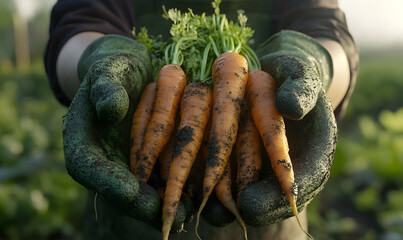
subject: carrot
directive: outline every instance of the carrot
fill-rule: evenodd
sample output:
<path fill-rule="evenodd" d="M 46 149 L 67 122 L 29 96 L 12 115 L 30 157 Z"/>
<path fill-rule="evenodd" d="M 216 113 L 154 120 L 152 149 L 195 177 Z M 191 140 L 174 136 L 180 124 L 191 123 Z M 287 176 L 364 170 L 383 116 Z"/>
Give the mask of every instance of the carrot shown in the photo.
<path fill-rule="evenodd" d="M 158 158 L 159 167 L 160 179 L 162 183 L 153 188 L 157 191 L 157 192 L 162 200 L 164 199 L 165 186 L 169 176 L 169 171 L 172 160 L 172 155 L 174 148 L 175 137 L 178 125 L 175 121 L 175 127 L 168 142 L 165 147 L 160 154 Z M 149 182 L 150 182 L 153 175 L 152 173 Z"/>
<path fill-rule="evenodd" d="M 186 78 L 185 74 L 179 65 L 173 64 L 167 64 L 162 67 L 159 73 L 156 85 L 156 93 L 154 110 L 149 123 L 147 127 L 142 148 L 141 146 L 140 156 L 135 169 L 135 176 L 140 180 L 147 182 L 149 178 L 157 158 L 162 150 L 168 142 L 174 127 L 176 111 L 177 111 L 182 93 L 186 83 Z"/>
<path fill-rule="evenodd" d="M 248 66 L 247 61 L 242 55 L 232 52 L 227 52 L 220 55 L 214 62 L 212 68 L 213 92 L 213 104 L 211 130 L 204 178 L 203 181 L 203 199 L 197 214 L 196 229 L 196 233 L 199 238 L 197 231 L 200 215 L 209 197 L 224 171 L 236 139 L 238 129 L 238 125 L 241 109 L 241 103 L 245 93 L 245 89 L 247 81 Z"/>
<path fill-rule="evenodd" d="M 242 191 L 248 186 L 252 183 L 257 181 L 259 177 L 262 165 L 261 146 L 261 138 L 259 132 L 256 127 L 251 116 L 249 105 L 244 105 L 241 115 L 241 119 L 237 138 L 235 147 L 236 151 L 237 169 L 236 184 L 237 182 L 237 202 L 239 202 L 239 198 Z M 248 102 L 247 95 L 245 95 L 245 100 L 247 104 Z"/>
<path fill-rule="evenodd" d="M 195 191 L 196 191 L 202 188 L 202 184 L 204 171 L 205 167 L 205 160 L 207 156 L 208 148 L 208 143 L 209 135 L 211 128 L 211 118 L 209 118 L 208 122 L 203 135 L 203 138 L 197 157 L 190 173 L 186 188 L 186 192 L 189 197 L 193 199 L 195 195 Z"/>
<path fill-rule="evenodd" d="M 172 155 L 174 147 L 174 144 L 175 132 L 173 132 L 171 137 L 168 142 L 166 146 L 160 154 L 159 159 L 160 175 L 161 179 L 165 182 L 168 180 L 169 174 L 169 170 L 172 160 Z"/>
<path fill-rule="evenodd" d="M 195 161 L 190 172 L 188 179 L 185 186 L 185 192 L 187 196 L 189 196 L 192 200 L 196 196 L 196 192 L 200 190 L 203 177 L 203 175 L 205 164 L 205 160 L 204 158 L 201 150 L 199 150 Z"/>
<path fill-rule="evenodd" d="M 311 235 L 303 228 L 298 217 L 298 213 L 296 204 L 298 188 L 294 180 L 294 174 L 291 161 L 289 154 L 289 148 L 287 138 L 285 132 L 285 126 L 283 118 L 278 112 L 275 106 L 275 92 L 276 88 L 274 79 L 267 73 L 263 71 L 257 70 L 249 73 L 249 77 L 247 87 L 247 92 L 246 94 L 250 100 L 252 117 L 259 131 L 267 153 L 270 159 L 272 167 L 283 190 L 291 205 L 294 214 L 301 229 L 309 238 L 313 239 Z"/>
<path fill-rule="evenodd" d="M 147 85 L 143 91 L 142 95 L 135 112 L 132 119 L 131 136 L 130 141 L 131 145 L 130 150 L 130 164 L 131 172 L 134 173 L 135 168 L 137 161 L 139 157 L 141 146 L 143 142 L 146 129 L 152 114 L 154 105 L 156 82 L 152 82 Z"/>
<path fill-rule="evenodd" d="M 212 102 L 212 94 L 207 85 L 194 82 L 187 85 L 184 92 L 181 103 L 181 117 L 176 137 L 175 146 L 173 153 L 173 157 L 170 169 L 169 176 L 166 187 L 162 212 L 163 228 L 162 226 L 163 239 L 168 239 L 169 233 L 178 207 L 182 192 L 184 186 L 201 145 L 205 128 L 210 117 Z"/>
<path fill-rule="evenodd" d="M 175 127 L 167 144 L 160 154 L 158 159 L 159 163 L 160 171 L 160 175 L 161 179 L 165 182 L 167 181 L 169 176 L 169 172 L 172 160 L 172 156 L 175 142 L 176 134 L 178 126 L 177 122 L 175 122 Z"/>
<path fill-rule="evenodd" d="M 243 229 L 245 239 L 247 240 L 248 239 L 246 226 L 240 214 L 236 203 L 232 197 L 231 188 L 231 173 L 230 162 L 228 162 L 222 177 L 215 187 L 215 192 L 217 197 L 222 204 L 234 215 L 242 229 Z"/>

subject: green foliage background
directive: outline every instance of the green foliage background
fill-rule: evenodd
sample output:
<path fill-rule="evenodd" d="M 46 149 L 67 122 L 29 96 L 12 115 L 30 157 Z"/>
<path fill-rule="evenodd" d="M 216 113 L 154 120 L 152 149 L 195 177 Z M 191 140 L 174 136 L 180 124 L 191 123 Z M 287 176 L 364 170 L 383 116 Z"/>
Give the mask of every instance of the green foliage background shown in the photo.
<path fill-rule="evenodd" d="M 44 73 L 42 62 L 38 60 L 27 70 L 23 72 L 12 70 L 7 73 L 1 72 L 0 97 L 0 146 L 0 239 L 57 239 L 52 237 L 59 235 L 73 237 L 79 224 L 84 200 L 84 189 L 71 179 L 67 174 L 64 167 L 61 132 L 62 126 L 62 118 L 66 111 L 54 98 L 48 87 L 48 82 Z"/>
<path fill-rule="evenodd" d="M 86 198 L 85 189 L 69 177 L 64 167 L 62 140 L 62 121 L 67 109 L 59 104 L 55 99 L 50 89 L 45 73 L 42 59 L 47 39 L 47 34 L 49 23 L 49 10 L 38 13 L 35 18 L 28 22 L 31 63 L 28 67 L 17 69 L 15 62 L 14 43 L 12 19 L 12 6 L 11 1 L 0 1 L 0 8 L 0 240 L 36 239 L 76 239 Z"/>
<path fill-rule="evenodd" d="M 43 66 L 42 57 L 46 42 L 49 12 L 40 13 L 29 23 L 32 64 L 26 69 L 16 69 L 15 62 L 11 13 L 3 0 L 0 4 L 0 175 L 0 240 L 39 239 L 77 239 L 79 232 L 86 196 L 85 189 L 70 178 L 66 172 L 64 165 L 62 143 L 62 125 L 63 117 L 67 110 L 56 101 L 50 89 Z M 310 227 L 309 231 L 318 239 L 361 239 L 365 240 L 380 239 L 403 239 L 403 98 L 401 97 L 403 89 L 403 47 L 392 47 L 388 49 L 361 49 L 361 63 L 357 84 L 346 116 L 340 127 L 339 141 L 331 176 L 325 189 L 308 207 Z"/>
<path fill-rule="evenodd" d="M 403 239 L 403 100 L 402 96 L 403 84 L 403 46 L 395 46 L 390 48 L 378 49 L 361 49 L 360 69 L 356 86 L 346 116 L 340 126 L 339 140 L 332 169 L 331 176 L 324 191 L 309 205 L 308 210 L 311 233 L 319 239 L 360 239 L 364 240 L 381 239 Z"/>

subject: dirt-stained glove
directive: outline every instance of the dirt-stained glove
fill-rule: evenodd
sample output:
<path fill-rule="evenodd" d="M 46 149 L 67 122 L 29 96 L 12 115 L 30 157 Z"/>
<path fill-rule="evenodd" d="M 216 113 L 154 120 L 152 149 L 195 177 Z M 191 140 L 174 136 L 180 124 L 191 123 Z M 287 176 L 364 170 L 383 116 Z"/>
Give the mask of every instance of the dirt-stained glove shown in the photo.
<path fill-rule="evenodd" d="M 330 84 L 332 76 L 332 62 L 329 54 L 324 47 L 311 37 L 295 31 L 283 31 L 274 35 L 261 46 L 257 52 L 262 65 L 262 69 L 272 75 L 277 84 L 276 105 L 279 112 L 285 117 L 286 131 L 290 149 L 290 154 L 295 175 L 295 182 L 298 188 L 297 205 L 300 211 L 322 190 L 329 176 L 337 140 L 337 127 L 331 105 L 325 92 Z M 245 221 L 250 225 L 261 226 L 279 222 L 293 215 L 290 204 L 270 166 L 262 171 L 263 180 L 253 184 L 243 191 L 240 198 L 240 208 Z"/>
<path fill-rule="evenodd" d="M 130 130 L 132 117 L 144 87 L 151 79 L 151 62 L 146 47 L 129 38 L 115 35 L 106 35 L 93 42 L 83 53 L 78 66 L 79 76 L 82 81 L 81 85 L 72 102 L 64 120 L 63 131 L 64 152 L 67 170 L 71 177 L 87 188 L 101 195 L 111 206 L 133 218 L 149 223 L 159 230 L 161 229 L 161 203 L 157 192 L 150 186 L 136 179 L 129 169 Z M 181 203 L 173 228 L 174 232 L 180 228 L 186 216 L 186 211 Z"/>

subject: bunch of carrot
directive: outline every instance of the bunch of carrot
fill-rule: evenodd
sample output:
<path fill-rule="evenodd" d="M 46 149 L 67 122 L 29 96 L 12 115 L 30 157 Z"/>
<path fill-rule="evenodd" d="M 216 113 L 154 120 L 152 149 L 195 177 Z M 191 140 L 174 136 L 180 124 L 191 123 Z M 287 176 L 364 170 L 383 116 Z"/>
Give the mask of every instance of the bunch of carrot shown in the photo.
<path fill-rule="evenodd" d="M 236 183 L 238 196 L 248 185 L 258 180 L 262 163 L 261 147 L 264 146 L 281 185 L 291 204 L 294 213 L 297 218 L 296 200 L 297 190 L 288 149 L 283 118 L 277 111 L 274 104 L 275 82 L 270 75 L 260 70 L 260 64 L 255 54 L 247 44 L 254 32 L 246 25 L 246 17 L 240 10 L 237 22 L 229 21 L 219 10 L 220 0 L 214 0 L 213 6 L 215 13 L 208 17 L 206 14 L 196 15 L 191 10 L 185 14 L 175 9 L 164 10 L 164 17 L 172 21 L 170 42 L 165 44 L 150 38 L 144 28 L 137 36 L 137 40 L 146 44 L 155 55 L 153 64 L 159 71 L 155 81 L 148 84 L 145 88 L 133 117 L 131 135 L 130 169 L 139 180 L 147 182 L 158 160 L 160 178 L 166 182 L 165 190 L 159 192 L 163 202 L 162 216 L 163 224 L 162 229 L 163 239 L 168 239 L 173 221 L 192 166 L 201 166 L 194 161 L 204 161 L 203 198 L 197 214 L 196 234 L 200 238 L 197 231 L 200 215 L 214 189 L 217 197 L 227 209 L 233 213 L 242 228 L 247 239 L 246 227 L 237 206 L 237 202 L 232 195 L 231 170 L 229 158 L 234 149 L 237 157 Z"/>

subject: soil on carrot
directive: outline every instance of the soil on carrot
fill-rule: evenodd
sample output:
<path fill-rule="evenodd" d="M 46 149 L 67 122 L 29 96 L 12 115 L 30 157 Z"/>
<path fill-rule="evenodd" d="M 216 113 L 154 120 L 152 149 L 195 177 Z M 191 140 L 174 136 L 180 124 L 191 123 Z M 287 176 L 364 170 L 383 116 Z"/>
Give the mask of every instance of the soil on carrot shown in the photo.
<path fill-rule="evenodd" d="M 248 166 L 244 171 L 245 171 L 242 176 L 238 179 L 238 183 L 239 185 L 243 185 L 248 182 L 249 182 L 249 180 L 248 176 L 251 176 L 255 174 L 255 173 L 259 171 L 255 168 L 257 167 Z M 239 166 L 240 168 L 245 164 L 246 158 L 240 158 L 239 160 L 240 166 Z"/>
<path fill-rule="evenodd" d="M 145 173 L 146 171 L 145 166 L 141 165 L 142 166 L 139 166 L 136 172 L 137 176 L 138 176 L 144 179 L 146 177 L 146 173 Z M 145 160 L 149 159 L 148 158 L 147 156 Z"/>
<path fill-rule="evenodd" d="M 238 98 L 233 98 L 232 101 L 235 105 L 236 106 L 235 110 L 238 115 L 237 118 L 238 118 L 238 122 L 239 122 L 241 118 L 240 115 L 242 108 L 246 105 L 243 99 L 236 97 Z"/>
<path fill-rule="evenodd" d="M 205 93 L 207 92 L 199 90 L 203 88 L 195 87 L 191 87 L 193 88 L 188 88 L 186 92 L 184 94 L 184 98 L 189 97 L 187 96 L 200 95 L 202 97 L 203 97 L 207 94 Z M 202 83 L 190 83 L 197 86 L 198 85 L 207 86 L 206 84 Z"/>
<path fill-rule="evenodd" d="M 182 152 L 183 147 L 187 145 L 189 142 L 193 141 L 194 130 L 192 127 L 188 126 L 184 126 L 183 128 L 179 129 L 177 134 L 176 137 L 176 142 L 175 147 L 173 152 L 173 156 L 177 156 L 181 154 Z"/>

